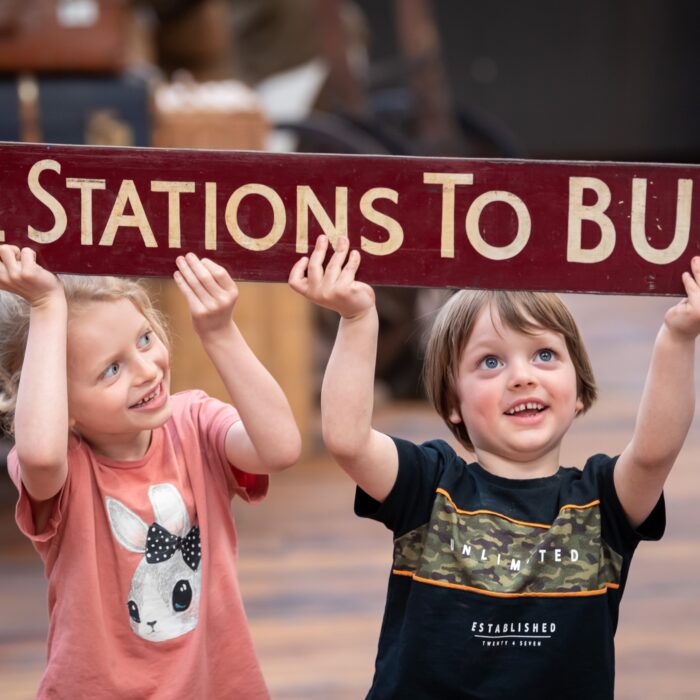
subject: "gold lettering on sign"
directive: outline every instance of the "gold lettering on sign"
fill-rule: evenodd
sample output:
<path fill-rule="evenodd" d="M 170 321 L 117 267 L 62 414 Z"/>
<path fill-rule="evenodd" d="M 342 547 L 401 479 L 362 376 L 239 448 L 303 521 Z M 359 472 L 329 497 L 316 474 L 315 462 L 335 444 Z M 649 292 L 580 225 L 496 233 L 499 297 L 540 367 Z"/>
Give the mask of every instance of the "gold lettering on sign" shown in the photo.
<path fill-rule="evenodd" d="M 693 181 L 689 179 L 679 179 L 674 237 L 668 248 L 660 249 L 651 246 L 646 235 L 646 210 L 647 180 L 643 178 L 633 178 L 632 189 L 631 236 L 633 245 L 637 253 L 646 261 L 658 264 L 668 264 L 678 259 L 685 251 L 688 246 L 691 214 L 691 202 Z"/>
<path fill-rule="evenodd" d="M 492 260 L 504 260 L 516 256 L 525 246 L 528 242 L 531 230 L 531 218 L 528 210 L 523 200 L 513 193 L 495 190 L 484 193 L 476 198 L 471 205 L 467 213 L 465 222 L 468 239 L 476 251 L 483 256 Z M 486 206 L 495 202 L 503 202 L 511 206 L 515 212 L 518 222 L 518 229 L 514 240 L 506 246 L 500 247 L 489 245 L 482 237 L 479 224 L 481 213 Z"/>
<path fill-rule="evenodd" d="M 286 214 L 284 205 L 280 197 L 275 190 L 265 185 L 259 184 L 247 184 L 235 190 L 228 200 L 225 211 L 225 219 L 228 230 L 233 239 L 243 248 L 253 251 L 264 251 L 275 245 L 282 236 L 286 223 Z M 241 202 L 245 197 L 253 194 L 257 194 L 265 198 L 271 206 L 273 214 L 273 222 L 269 232 L 261 238 L 253 238 L 244 233 L 238 223 L 238 209 Z"/>
<path fill-rule="evenodd" d="M 442 184 L 442 207 L 441 230 L 441 257 L 454 258 L 454 224 L 455 190 L 456 185 L 473 185 L 473 174 L 423 173 L 423 180 L 425 184 Z"/>
<path fill-rule="evenodd" d="M 133 180 L 123 180 L 121 186 L 99 243 L 102 246 L 109 246 L 113 244 L 116 232 L 121 227 L 137 227 L 147 248 L 158 247 L 155 238 Z M 133 214 L 124 214 L 127 203 L 131 206 Z"/>
<path fill-rule="evenodd" d="M 381 242 L 373 241 L 361 235 L 361 250 L 379 256 L 392 254 L 401 247 L 404 239 L 404 232 L 398 221 L 391 217 L 374 209 L 373 204 L 377 199 L 386 199 L 397 205 L 400 194 L 395 190 L 387 188 L 373 188 L 364 193 L 360 201 L 360 210 L 366 220 L 377 225 L 386 230 L 389 235 L 388 240 Z"/>
<path fill-rule="evenodd" d="M 67 223 L 67 218 L 65 210 L 61 203 L 41 186 L 39 182 L 39 176 L 42 171 L 49 170 L 60 173 L 62 168 L 56 160 L 46 159 L 36 162 L 29 171 L 27 182 L 31 193 L 50 210 L 54 217 L 54 224 L 52 228 L 46 231 L 41 231 L 29 225 L 27 229 L 29 239 L 39 243 L 52 243 L 62 236 L 66 229 Z"/>
<path fill-rule="evenodd" d="M 613 223 L 605 213 L 611 201 L 611 192 L 607 185 L 600 179 L 588 177 L 569 177 L 569 186 L 568 232 L 567 249 L 567 262 L 596 263 L 607 259 L 613 251 L 615 245 L 616 235 Z M 582 224 L 584 220 L 592 221 L 600 227 L 601 238 L 598 244 L 593 248 L 582 249 Z M 591 205 L 583 205 L 583 192 L 588 189 L 593 190 L 597 196 L 597 201 Z"/>
<path fill-rule="evenodd" d="M 328 238 L 334 249 L 339 236 L 348 236 L 348 187 L 335 187 L 335 220 L 333 222 L 310 186 L 297 186 L 297 213 L 296 252 L 304 254 L 308 253 L 308 214 L 310 210 L 323 231 Z"/>
<path fill-rule="evenodd" d="M 217 186 L 216 182 L 205 182 L 205 249 L 210 250 L 216 250 L 217 246 L 217 217 L 216 208 Z"/>
<path fill-rule="evenodd" d="M 92 191 L 96 190 L 104 190 L 106 187 L 106 180 L 102 179 L 76 178 L 66 178 L 66 187 L 70 189 L 79 189 L 81 193 L 81 245 L 93 245 Z"/>
<path fill-rule="evenodd" d="M 195 191 L 195 182 L 160 181 L 156 180 L 151 182 L 151 191 L 156 192 L 168 192 L 168 248 L 181 248 L 181 243 L 180 200 L 180 194 L 185 193 L 191 193 Z"/>

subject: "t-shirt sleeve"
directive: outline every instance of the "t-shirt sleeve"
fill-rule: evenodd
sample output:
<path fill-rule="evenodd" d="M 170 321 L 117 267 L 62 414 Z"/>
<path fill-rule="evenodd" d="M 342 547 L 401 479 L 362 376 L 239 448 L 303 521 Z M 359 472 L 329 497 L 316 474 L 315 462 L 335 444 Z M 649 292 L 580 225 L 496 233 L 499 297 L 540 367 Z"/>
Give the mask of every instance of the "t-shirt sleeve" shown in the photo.
<path fill-rule="evenodd" d="M 383 502 L 377 501 L 364 492 L 361 488 L 357 487 L 354 507 L 356 515 L 377 520 L 399 536 L 423 524 L 429 519 L 436 491 L 446 467 L 457 456 L 445 441 L 437 440 L 417 445 L 409 441 L 394 437 L 399 460 L 397 479 L 390 493 Z"/>
<path fill-rule="evenodd" d="M 236 495 L 249 502 L 260 501 L 267 494 L 269 483 L 269 477 L 265 474 L 250 474 L 229 463 L 225 451 L 225 442 L 228 431 L 240 418 L 238 412 L 231 405 L 208 396 L 203 392 L 198 391 L 193 398 L 197 407 L 200 430 L 205 434 L 210 453 L 210 466 L 214 468 L 219 467 L 224 478 L 231 498 Z"/>
<path fill-rule="evenodd" d="M 655 541 L 661 539 L 664 533 L 666 521 L 665 514 L 665 504 L 663 494 L 646 520 L 637 528 L 632 527 L 617 494 L 613 478 L 617 457 L 609 457 L 605 455 L 595 455 L 588 460 L 584 469 L 584 478 L 594 479 L 601 503 L 602 531 L 604 539 L 617 548 L 625 546 L 634 547 L 642 540 Z"/>
<path fill-rule="evenodd" d="M 20 464 L 15 448 L 13 447 L 7 457 L 7 467 L 10 478 L 18 490 L 18 497 L 15 508 L 15 520 L 21 532 L 33 542 L 39 544 L 49 542 L 56 534 L 62 519 L 70 478 L 70 468 L 65 482 L 57 497 L 53 499 L 51 514 L 46 524 L 40 531 L 36 530 L 32 509 L 31 499 L 21 479 Z"/>

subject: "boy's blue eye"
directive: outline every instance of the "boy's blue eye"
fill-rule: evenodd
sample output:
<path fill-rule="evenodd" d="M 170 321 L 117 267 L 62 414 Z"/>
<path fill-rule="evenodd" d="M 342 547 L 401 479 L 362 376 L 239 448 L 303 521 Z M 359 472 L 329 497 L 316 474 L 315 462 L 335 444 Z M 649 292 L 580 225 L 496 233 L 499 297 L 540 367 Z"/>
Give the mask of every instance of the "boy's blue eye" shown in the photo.
<path fill-rule="evenodd" d="M 152 331 L 149 330 L 141 335 L 138 340 L 137 344 L 139 348 L 148 346 L 150 344 L 152 335 Z"/>
<path fill-rule="evenodd" d="M 482 359 L 480 363 L 480 367 L 486 369 L 496 369 L 501 365 L 501 361 L 495 356 L 487 356 Z"/>
<path fill-rule="evenodd" d="M 107 379 L 112 378 L 119 372 L 119 363 L 113 363 L 107 367 L 103 373 L 103 377 Z"/>
<path fill-rule="evenodd" d="M 538 360 L 546 363 L 554 360 L 555 356 L 553 351 L 547 348 L 538 351 L 537 356 Z"/>

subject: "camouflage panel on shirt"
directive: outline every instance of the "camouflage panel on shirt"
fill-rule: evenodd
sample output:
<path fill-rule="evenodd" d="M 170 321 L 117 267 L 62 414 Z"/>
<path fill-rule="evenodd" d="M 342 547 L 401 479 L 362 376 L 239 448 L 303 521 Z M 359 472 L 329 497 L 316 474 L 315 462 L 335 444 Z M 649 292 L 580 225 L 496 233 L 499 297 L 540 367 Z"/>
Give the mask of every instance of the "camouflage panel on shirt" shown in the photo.
<path fill-rule="evenodd" d="M 548 595 L 600 592 L 609 584 L 618 584 L 623 559 L 601 539 L 601 518 L 598 500 L 584 507 L 564 507 L 558 514 L 551 526 L 518 522 L 488 511 L 458 512 L 448 495 L 438 491 L 429 523 L 395 539 L 394 570 L 440 584 L 479 589 L 491 593 Z"/>

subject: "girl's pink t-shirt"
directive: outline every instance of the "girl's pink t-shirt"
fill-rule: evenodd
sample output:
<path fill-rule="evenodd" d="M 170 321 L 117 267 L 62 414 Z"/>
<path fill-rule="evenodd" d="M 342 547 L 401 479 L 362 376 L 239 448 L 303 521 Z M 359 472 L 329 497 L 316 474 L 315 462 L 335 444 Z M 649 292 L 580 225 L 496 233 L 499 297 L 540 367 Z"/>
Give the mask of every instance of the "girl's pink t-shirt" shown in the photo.
<path fill-rule="evenodd" d="M 268 477 L 243 473 L 228 464 L 224 449 L 225 434 L 238 417 L 235 409 L 196 390 L 172 396 L 173 416 L 154 432 L 147 454 L 138 461 L 118 462 L 94 454 L 86 444 L 71 438 L 68 457 L 68 476 L 48 523 L 41 533 L 35 531 L 28 494 L 22 485 L 15 450 L 8 457 L 9 474 L 20 491 L 15 516 L 21 531 L 29 537 L 43 560 L 48 583 L 49 626 L 47 667 L 38 692 L 38 698 L 144 699 L 179 700 L 186 698 L 268 698 L 244 611 L 237 578 L 237 536 L 229 505 L 234 494 L 252 502 L 266 495 Z"/>

